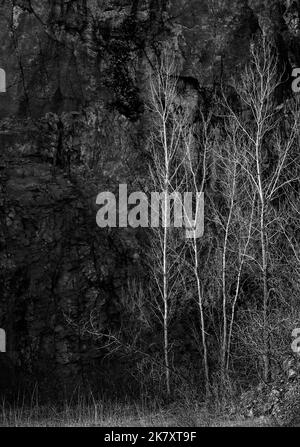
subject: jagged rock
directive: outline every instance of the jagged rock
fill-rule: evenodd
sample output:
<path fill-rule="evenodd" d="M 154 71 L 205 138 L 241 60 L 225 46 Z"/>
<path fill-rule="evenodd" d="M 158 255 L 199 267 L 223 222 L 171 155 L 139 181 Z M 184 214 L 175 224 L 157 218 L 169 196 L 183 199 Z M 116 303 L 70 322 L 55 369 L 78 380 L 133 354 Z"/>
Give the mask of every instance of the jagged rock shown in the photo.
<path fill-rule="evenodd" d="M 298 426 L 300 423 L 300 376 L 299 357 L 288 356 L 283 363 L 282 368 L 282 372 L 278 376 L 276 380 L 269 384 L 261 384 L 254 389 L 246 392 L 241 396 L 241 406 L 243 414 L 248 417 L 268 417 L 272 419 L 276 425 L 285 426 Z"/>

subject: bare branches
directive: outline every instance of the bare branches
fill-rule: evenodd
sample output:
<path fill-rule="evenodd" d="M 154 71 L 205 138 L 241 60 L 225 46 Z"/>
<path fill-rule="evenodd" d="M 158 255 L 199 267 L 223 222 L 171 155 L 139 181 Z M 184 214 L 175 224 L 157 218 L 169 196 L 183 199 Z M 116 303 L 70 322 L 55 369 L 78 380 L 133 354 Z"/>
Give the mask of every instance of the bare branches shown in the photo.
<path fill-rule="evenodd" d="M 251 120 L 244 118 L 245 113 L 237 113 L 225 102 L 229 114 L 229 118 L 238 128 L 239 132 L 242 136 L 240 148 L 242 148 L 238 163 L 240 169 L 244 172 L 247 185 L 254 188 L 251 217 L 250 221 L 254 231 L 259 233 L 260 249 L 260 255 L 248 253 L 251 236 L 250 226 L 240 268 L 247 259 L 254 261 L 260 266 L 263 300 L 262 318 L 264 329 L 264 378 L 267 382 L 270 372 L 268 318 L 270 307 L 269 297 L 271 292 L 269 281 L 270 257 L 268 247 L 272 239 L 272 229 L 276 223 L 277 219 L 271 211 L 272 207 L 272 202 L 283 188 L 299 180 L 298 175 L 290 177 L 290 166 L 295 164 L 298 155 L 295 155 L 295 144 L 297 140 L 299 121 L 299 115 L 298 108 L 293 111 L 289 135 L 283 135 L 279 127 L 279 120 L 276 116 L 275 105 L 275 94 L 281 82 L 282 76 L 278 71 L 278 60 L 274 49 L 263 36 L 259 46 L 251 45 L 251 60 L 242 76 L 240 84 L 236 84 L 236 91 L 241 102 L 251 114 Z M 273 163 L 271 172 L 267 172 L 266 161 L 271 153 L 276 167 Z M 240 282 L 241 270 L 239 268 L 238 277 L 238 286 Z M 232 322 L 230 331 L 232 333 Z M 258 198 L 257 203 L 254 197 Z M 236 295 L 233 301 L 236 302 Z M 227 356 L 227 366 L 229 361 Z"/>
<path fill-rule="evenodd" d="M 183 118 L 183 145 L 185 153 L 185 166 L 186 188 L 192 191 L 196 197 L 204 193 L 208 165 L 208 155 L 212 148 L 212 136 L 210 133 L 210 126 L 211 114 L 206 120 L 201 112 L 202 136 L 202 142 L 199 152 L 195 157 L 194 143 L 195 145 L 194 136 L 195 129 L 190 124 L 184 125 L 185 121 Z M 203 359 L 205 378 L 206 395 L 210 394 L 210 383 L 208 359 L 207 336 L 204 309 L 204 293 L 202 281 L 202 274 L 200 263 L 199 241 L 197 235 L 196 230 L 194 230 L 188 245 L 190 252 L 190 258 L 189 265 L 196 282 L 196 293 L 200 319 L 201 341 L 203 352 Z M 199 213 L 204 212 L 199 208 L 199 204 L 197 200 L 196 207 L 196 221 Z"/>
<path fill-rule="evenodd" d="M 176 98 L 177 94 L 177 71 L 174 57 L 165 48 L 155 70 L 150 77 L 150 105 L 153 127 L 151 142 L 152 164 L 150 168 L 153 190 L 159 193 L 163 199 L 162 227 L 153 228 L 153 237 L 150 260 L 152 273 L 158 294 L 154 294 L 154 301 L 156 305 L 158 315 L 160 315 L 163 328 L 165 371 L 167 394 L 171 393 L 170 376 L 170 358 L 169 328 L 170 320 L 176 312 L 174 306 L 180 287 L 181 277 L 178 239 L 170 227 L 170 220 L 171 209 L 170 196 L 180 190 L 182 181 L 178 175 L 182 164 L 179 155 L 182 131 L 182 125 L 181 120 L 177 118 Z"/>

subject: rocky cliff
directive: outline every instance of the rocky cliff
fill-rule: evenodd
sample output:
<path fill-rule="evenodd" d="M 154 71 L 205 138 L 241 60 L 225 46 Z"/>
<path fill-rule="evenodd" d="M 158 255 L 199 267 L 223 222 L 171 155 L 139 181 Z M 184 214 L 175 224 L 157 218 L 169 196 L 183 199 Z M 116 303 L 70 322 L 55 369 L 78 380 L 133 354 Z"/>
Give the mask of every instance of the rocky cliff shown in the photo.
<path fill-rule="evenodd" d="M 114 191 L 121 182 L 137 190 L 144 183 L 147 168 L 146 125 L 144 117 L 147 76 L 154 56 L 162 42 L 170 42 L 178 57 L 185 94 L 205 106 L 215 88 L 240 72 L 247 58 L 250 41 L 261 30 L 275 41 L 287 73 L 295 66 L 300 66 L 300 5 L 298 1 L 282 0 L 62 0 L 1 0 L 0 5 L 0 66 L 7 71 L 7 92 L 0 95 L 0 326 L 6 329 L 9 355 L 17 369 L 32 379 L 45 383 L 58 380 L 62 383 L 82 381 L 90 376 L 92 362 L 96 363 L 102 356 L 67 323 L 66 315 L 74 319 L 88 319 L 91 310 L 96 310 L 103 325 L 117 325 L 121 318 L 119 302 L 129 276 L 140 268 L 141 234 L 133 231 L 108 232 L 97 228 L 95 221 L 95 198 L 98 192 L 108 189 Z"/>

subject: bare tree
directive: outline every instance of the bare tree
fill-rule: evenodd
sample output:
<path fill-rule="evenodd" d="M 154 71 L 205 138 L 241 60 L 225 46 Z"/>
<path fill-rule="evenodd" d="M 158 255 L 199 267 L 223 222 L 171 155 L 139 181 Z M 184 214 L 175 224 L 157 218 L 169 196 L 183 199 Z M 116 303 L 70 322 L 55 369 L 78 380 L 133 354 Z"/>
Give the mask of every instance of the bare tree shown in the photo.
<path fill-rule="evenodd" d="M 294 114 L 288 135 L 283 136 L 279 126 L 280 120 L 279 110 L 276 106 L 276 92 L 280 85 L 282 77 L 278 72 L 278 60 L 275 50 L 264 35 L 259 45 L 251 44 L 251 60 L 242 75 L 240 84 L 236 84 L 236 92 L 243 108 L 243 112 L 238 112 L 226 101 L 227 108 L 230 115 L 230 119 L 236 123 L 243 138 L 241 157 L 239 164 L 245 175 L 254 188 L 257 198 L 254 214 L 257 219 L 257 226 L 259 237 L 260 254 L 252 256 L 260 269 L 262 296 L 263 343 L 264 347 L 263 358 L 263 380 L 268 381 L 270 373 L 268 322 L 271 289 L 269 282 L 269 261 L 268 245 L 270 241 L 269 229 L 272 212 L 273 202 L 285 186 L 294 182 L 296 178 L 290 178 L 288 174 L 288 167 L 291 162 L 290 155 L 295 144 L 299 119 L 298 112 Z M 272 161 L 272 167 L 270 163 L 270 157 Z"/>
<path fill-rule="evenodd" d="M 218 165 L 220 191 L 223 197 L 225 210 L 215 209 L 222 231 L 221 244 L 222 242 L 220 279 L 222 300 L 222 328 L 220 358 L 221 376 L 223 381 L 228 376 L 233 328 L 236 308 L 240 294 L 242 274 L 245 266 L 250 242 L 253 235 L 253 216 L 256 200 L 254 188 L 245 180 L 241 166 L 241 157 L 243 142 L 237 123 L 229 120 L 225 126 L 226 136 L 222 146 L 218 140 L 214 146 L 215 157 Z"/>
<path fill-rule="evenodd" d="M 169 324 L 175 313 L 176 296 L 180 293 L 180 286 L 183 282 L 181 270 L 179 264 L 183 262 L 181 255 L 184 251 L 180 248 L 181 242 L 171 225 L 171 215 L 178 216 L 178 222 L 174 221 L 174 226 L 182 226 L 182 213 L 180 217 L 181 202 L 179 193 L 182 183 L 179 173 L 182 162 L 180 151 L 182 128 L 180 121 L 177 117 L 177 83 L 178 77 L 175 59 L 171 52 L 164 50 L 150 77 L 150 101 L 151 120 L 153 125 L 151 139 L 151 146 L 152 162 L 150 168 L 152 183 L 156 196 L 156 205 L 151 209 L 153 235 L 150 259 L 150 266 L 156 287 L 153 293 L 157 319 L 162 322 L 163 330 L 166 387 L 167 393 L 171 394 L 170 379 L 170 353 Z M 159 210 L 159 203 L 162 199 L 162 218 L 160 221 Z"/>
<path fill-rule="evenodd" d="M 189 115 L 183 110 L 179 118 L 182 128 L 182 133 L 183 147 L 185 159 L 184 160 L 186 183 L 186 189 L 190 191 L 196 199 L 195 220 L 197 222 L 204 210 L 201 205 L 204 201 L 205 186 L 208 166 L 208 155 L 212 148 L 212 138 L 210 130 L 211 113 L 206 119 L 200 110 L 201 118 L 201 129 L 196 130 L 196 126 L 192 124 L 188 118 L 185 118 Z M 199 229 L 193 228 L 192 235 L 187 244 L 190 254 L 187 263 L 189 265 L 188 274 L 192 271 L 196 284 L 196 293 L 200 319 L 201 341 L 203 353 L 203 361 L 205 377 L 205 387 L 207 396 L 210 392 L 210 383 L 208 359 L 207 337 L 204 307 L 204 290 L 202 278 L 203 276 L 203 271 L 200 258 L 200 252 Z M 185 215 L 188 224 L 191 228 L 193 223 L 189 221 L 189 216 Z M 198 200 L 203 195 L 202 201 Z"/>

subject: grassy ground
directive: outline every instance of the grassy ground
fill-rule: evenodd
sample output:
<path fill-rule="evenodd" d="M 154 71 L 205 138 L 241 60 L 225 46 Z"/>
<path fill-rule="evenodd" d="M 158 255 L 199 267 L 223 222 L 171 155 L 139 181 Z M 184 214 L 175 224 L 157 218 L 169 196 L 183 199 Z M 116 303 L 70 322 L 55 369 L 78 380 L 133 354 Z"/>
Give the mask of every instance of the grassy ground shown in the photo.
<path fill-rule="evenodd" d="M 211 426 L 215 427 L 268 426 L 273 425 L 266 419 L 244 419 L 238 416 L 230 417 L 223 414 L 214 414 L 206 409 L 202 408 L 195 404 L 188 407 L 185 405 L 180 404 L 166 408 L 154 409 L 150 409 L 140 405 L 120 405 L 109 403 L 103 403 L 95 402 L 92 404 L 85 404 L 81 403 L 73 404 L 66 403 L 60 408 L 50 405 L 46 406 L 36 405 L 26 406 L 24 405 L 14 406 L 3 403 L 0 409 L 0 426 L 21 427 L 112 427 L 149 427 L 153 426 L 168 427 L 206 427 Z"/>

